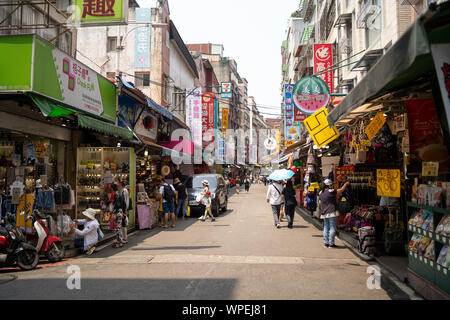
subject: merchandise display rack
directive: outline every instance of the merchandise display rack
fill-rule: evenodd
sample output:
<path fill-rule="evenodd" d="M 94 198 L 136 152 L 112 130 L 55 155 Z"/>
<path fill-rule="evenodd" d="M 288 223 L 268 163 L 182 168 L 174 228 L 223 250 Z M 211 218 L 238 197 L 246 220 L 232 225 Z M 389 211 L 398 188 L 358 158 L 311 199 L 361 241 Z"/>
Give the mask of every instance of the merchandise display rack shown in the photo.
<path fill-rule="evenodd" d="M 126 179 L 130 185 L 130 197 L 133 201 L 132 208 L 134 208 L 135 180 L 135 156 L 133 148 L 95 147 L 78 147 L 77 159 L 76 214 L 78 218 L 82 216 L 82 212 L 88 208 L 92 208 L 101 213 L 102 217 L 99 221 L 103 230 L 108 230 L 109 226 L 109 222 L 103 221 L 102 198 L 105 192 L 106 186 L 119 179 Z M 134 227 L 134 210 L 130 210 L 129 215 L 129 228 Z M 125 163 L 128 165 L 125 168 L 120 165 Z"/>
<path fill-rule="evenodd" d="M 408 251 L 409 269 L 419 276 L 428 281 L 448 294 L 450 294 L 450 270 L 440 265 L 436 262 L 443 245 L 450 245 L 450 238 L 435 233 L 435 231 L 440 222 L 445 215 L 450 215 L 450 210 L 448 209 L 423 205 L 412 202 L 407 202 L 408 209 L 410 218 L 415 211 L 422 209 L 432 212 L 433 218 L 433 231 L 430 231 L 408 224 L 408 239 L 410 240 L 415 233 L 429 238 L 435 242 L 435 259 L 433 261 L 412 251 Z"/>

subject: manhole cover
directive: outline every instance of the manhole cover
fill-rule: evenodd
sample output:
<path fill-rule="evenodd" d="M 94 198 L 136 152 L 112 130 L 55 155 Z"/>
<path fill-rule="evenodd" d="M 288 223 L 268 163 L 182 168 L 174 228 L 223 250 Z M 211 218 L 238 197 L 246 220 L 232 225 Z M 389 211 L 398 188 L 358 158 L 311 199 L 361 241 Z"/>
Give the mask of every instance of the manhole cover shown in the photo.
<path fill-rule="evenodd" d="M 13 275 L 1 275 L 0 273 L 0 285 L 7 283 L 16 279 L 17 279 L 17 276 Z"/>

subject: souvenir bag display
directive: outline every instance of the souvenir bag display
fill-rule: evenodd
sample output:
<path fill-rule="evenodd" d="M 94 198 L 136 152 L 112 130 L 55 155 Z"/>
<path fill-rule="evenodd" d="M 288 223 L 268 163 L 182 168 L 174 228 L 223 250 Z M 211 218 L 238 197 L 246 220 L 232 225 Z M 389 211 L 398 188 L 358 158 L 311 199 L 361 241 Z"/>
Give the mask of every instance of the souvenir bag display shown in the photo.
<path fill-rule="evenodd" d="M 373 227 L 365 226 L 367 227 L 363 227 L 358 230 L 359 240 L 359 244 L 358 246 L 359 252 L 363 253 L 367 255 L 374 255 L 376 251 L 375 229 Z"/>
<path fill-rule="evenodd" d="M 356 158 L 357 162 L 361 163 L 365 163 L 367 159 L 367 156 L 364 145 L 363 146 L 364 132 L 364 123 L 365 122 L 361 121 L 359 132 L 357 139 L 356 156 Z"/>
<path fill-rule="evenodd" d="M 397 153 L 395 145 L 396 142 L 387 123 L 384 124 L 384 125 L 373 139 L 373 144 L 376 148 L 375 147 L 375 152 L 376 162 L 382 163 L 383 162 L 391 162 L 397 158 Z"/>

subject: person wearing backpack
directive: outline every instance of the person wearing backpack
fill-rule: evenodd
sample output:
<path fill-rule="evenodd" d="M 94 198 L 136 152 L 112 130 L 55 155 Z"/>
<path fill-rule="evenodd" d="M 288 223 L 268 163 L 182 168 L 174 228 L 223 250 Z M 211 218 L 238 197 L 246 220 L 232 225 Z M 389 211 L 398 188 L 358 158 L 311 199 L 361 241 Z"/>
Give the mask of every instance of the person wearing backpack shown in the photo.
<path fill-rule="evenodd" d="M 177 196 L 177 192 L 173 186 L 166 183 L 165 179 L 162 179 L 161 182 L 159 192 L 162 197 L 163 201 L 163 210 L 165 225 L 162 227 L 166 229 L 168 228 L 168 221 L 169 213 L 170 213 L 172 221 L 172 223 L 171 227 L 175 229 L 175 201 Z"/>
<path fill-rule="evenodd" d="M 280 228 L 280 224 L 279 217 L 281 208 L 282 200 L 282 192 L 283 188 L 281 184 L 277 181 L 273 181 L 273 183 L 269 185 L 266 198 L 267 203 L 270 203 L 272 207 L 273 217 L 274 215 L 274 221 L 276 228 Z"/>

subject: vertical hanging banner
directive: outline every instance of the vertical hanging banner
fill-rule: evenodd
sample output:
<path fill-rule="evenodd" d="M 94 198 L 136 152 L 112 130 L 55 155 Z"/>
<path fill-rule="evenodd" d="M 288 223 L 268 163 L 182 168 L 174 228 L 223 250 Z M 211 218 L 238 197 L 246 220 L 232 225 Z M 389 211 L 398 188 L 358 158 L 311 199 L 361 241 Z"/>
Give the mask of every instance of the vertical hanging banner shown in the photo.
<path fill-rule="evenodd" d="M 214 93 L 204 93 L 202 96 L 202 138 L 203 148 L 206 148 L 209 144 L 214 142 L 215 115 L 215 100 Z"/>
<path fill-rule="evenodd" d="M 228 128 L 229 114 L 229 109 L 227 108 L 223 108 L 222 111 L 222 129 L 225 133 Z"/>
<path fill-rule="evenodd" d="M 431 48 L 436 70 L 436 72 L 440 87 L 442 99 L 444 105 L 448 127 L 450 128 L 450 44 L 446 43 L 447 44 L 435 44 L 431 45 Z"/>
<path fill-rule="evenodd" d="M 138 26 L 135 31 L 135 52 L 134 56 L 135 62 L 135 68 L 150 68 L 150 54 L 151 32 L 151 25 L 145 27 L 143 26 Z M 151 23 L 151 8 L 136 8 L 136 23 Z"/>
<path fill-rule="evenodd" d="M 190 89 L 186 89 L 187 93 L 186 104 L 186 122 L 190 129 L 191 133 L 192 140 L 196 145 L 201 146 L 202 144 L 202 96 L 201 98 L 202 93 L 201 88 L 192 88 Z"/>
<path fill-rule="evenodd" d="M 314 56 L 314 74 L 321 72 L 333 65 L 333 61 L 332 44 L 314 44 L 313 52 Z M 329 93 L 333 93 L 334 88 L 333 87 L 333 71 L 325 73 L 316 76 L 325 81 L 329 88 Z"/>
<path fill-rule="evenodd" d="M 305 114 L 300 113 L 298 109 L 294 107 L 293 98 L 294 84 L 286 84 L 285 87 L 285 145 L 289 146 L 300 140 L 301 136 L 301 122 L 306 118 Z"/>

